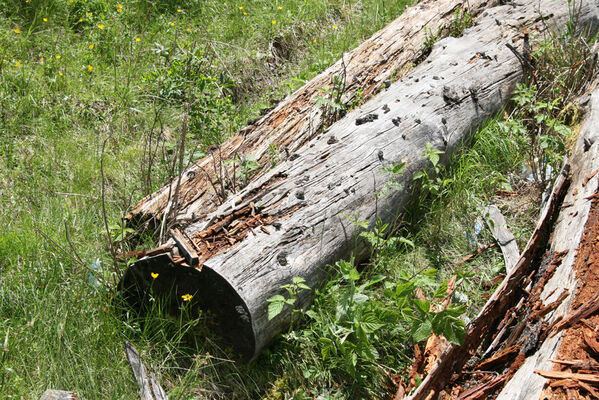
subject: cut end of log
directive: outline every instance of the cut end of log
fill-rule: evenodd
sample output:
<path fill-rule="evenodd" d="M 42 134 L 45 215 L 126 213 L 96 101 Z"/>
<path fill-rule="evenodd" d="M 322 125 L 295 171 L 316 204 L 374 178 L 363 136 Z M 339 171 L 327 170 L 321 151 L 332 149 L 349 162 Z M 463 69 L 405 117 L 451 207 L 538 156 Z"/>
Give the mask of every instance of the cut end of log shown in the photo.
<path fill-rule="evenodd" d="M 255 353 L 255 336 L 253 331 L 251 318 L 247 305 L 232 286 L 220 275 L 205 265 L 201 270 L 183 265 L 174 263 L 170 255 L 165 253 L 152 257 L 143 258 L 128 268 L 119 286 L 126 302 L 136 310 L 148 310 L 151 295 L 165 300 L 164 310 L 172 315 L 180 312 L 180 307 L 188 302 L 195 310 L 199 309 L 210 313 L 214 333 L 224 339 L 227 344 L 231 344 L 235 352 L 246 361 L 251 360 Z"/>

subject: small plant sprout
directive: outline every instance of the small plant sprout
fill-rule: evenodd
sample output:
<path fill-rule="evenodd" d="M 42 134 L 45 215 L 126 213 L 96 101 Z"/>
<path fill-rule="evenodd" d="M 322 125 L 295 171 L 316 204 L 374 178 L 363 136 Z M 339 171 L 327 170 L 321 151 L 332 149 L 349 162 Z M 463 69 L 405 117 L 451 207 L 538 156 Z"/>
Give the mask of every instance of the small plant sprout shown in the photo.
<path fill-rule="evenodd" d="M 286 295 L 275 295 L 267 299 L 268 304 L 268 319 L 270 320 L 274 318 L 282 312 L 285 305 L 294 306 L 297 300 L 297 295 L 303 290 L 312 290 L 309 286 L 305 284 L 305 279 L 297 276 L 292 278 L 292 283 L 290 284 L 282 285 L 281 288 L 287 291 Z M 300 312 L 300 310 L 291 309 L 291 315 L 292 319 L 295 312 Z"/>

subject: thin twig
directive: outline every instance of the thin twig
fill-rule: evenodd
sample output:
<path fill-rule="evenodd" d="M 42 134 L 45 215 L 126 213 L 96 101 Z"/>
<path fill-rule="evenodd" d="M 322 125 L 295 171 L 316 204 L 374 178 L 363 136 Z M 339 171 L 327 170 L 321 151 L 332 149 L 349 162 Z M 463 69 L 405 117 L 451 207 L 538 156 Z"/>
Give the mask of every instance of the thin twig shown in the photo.
<path fill-rule="evenodd" d="M 85 267 L 81 260 L 77 259 L 73 254 L 69 252 L 62 246 L 51 238 L 40 228 L 34 225 L 34 229 L 40 234 L 49 242 L 64 253 L 66 255 L 70 257 L 78 264 Z"/>
<path fill-rule="evenodd" d="M 105 149 L 108 138 L 103 141 L 101 152 L 100 164 L 101 174 L 101 202 L 103 219 L 105 227 L 107 237 L 108 247 L 112 257 L 115 276 L 115 281 L 114 283 L 116 288 L 117 283 L 116 278 L 120 279 L 121 277 L 120 269 L 118 265 L 117 256 L 116 252 L 113 245 L 109 227 L 108 222 L 106 207 L 105 194 L 105 185 L 104 162 L 104 157 Z"/>

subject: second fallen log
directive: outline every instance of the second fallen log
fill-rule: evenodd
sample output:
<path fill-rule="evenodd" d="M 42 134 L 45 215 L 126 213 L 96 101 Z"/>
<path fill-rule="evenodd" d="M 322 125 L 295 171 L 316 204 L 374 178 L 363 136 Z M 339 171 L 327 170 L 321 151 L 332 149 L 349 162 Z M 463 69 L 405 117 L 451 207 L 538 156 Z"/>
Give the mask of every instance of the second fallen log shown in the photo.
<path fill-rule="evenodd" d="M 429 57 L 408 75 L 359 109 L 353 111 L 297 152 L 296 156 L 278 165 L 240 192 L 236 204 L 225 203 L 214 212 L 185 228 L 178 237 L 185 248 L 193 249 L 197 260 L 167 253 L 138 261 L 128 271 L 122 283 L 133 298 L 141 299 L 148 287 L 174 289 L 176 299 L 189 300 L 190 296 L 202 306 L 212 309 L 221 325 L 221 333 L 229 338 L 247 358 L 252 359 L 289 324 L 290 312 L 284 312 L 272 319 L 268 318 L 268 297 L 282 293 L 281 286 L 290 283 L 293 277 L 302 277 L 310 287 L 318 287 L 326 276 L 326 266 L 351 252 L 361 229 L 350 219 L 366 221 L 372 228 L 378 219 L 391 224 L 410 198 L 414 175 L 431 164 L 422 151 L 428 147 L 444 152 L 443 162 L 468 139 L 471 132 L 488 118 L 501 110 L 522 74 L 520 64 L 505 44 L 519 45 L 522 29 L 537 33 L 551 24 L 564 25 L 569 15 L 567 1 L 543 0 L 497 7 L 484 12 L 462 38 L 448 38 L 437 43 Z M 312 299 L 312 291 L 301 291 L 295 307 L 306 307 Z M 388 173 L 402 163 L 405 167 L 401 175 Z M 582 2 L 583 15 L 589 15 L 590 2 Z M 364 243 L 358 243 L 358 251 L 364 250 Z M 156 273 L 162 278 L 153 280 Z"/>

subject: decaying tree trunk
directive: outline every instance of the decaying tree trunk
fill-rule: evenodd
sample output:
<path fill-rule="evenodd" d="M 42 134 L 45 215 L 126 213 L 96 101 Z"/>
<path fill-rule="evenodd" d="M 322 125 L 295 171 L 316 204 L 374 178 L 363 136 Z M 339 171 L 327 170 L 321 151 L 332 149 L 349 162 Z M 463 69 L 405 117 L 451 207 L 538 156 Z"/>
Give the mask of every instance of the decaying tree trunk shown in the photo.
<path fill-rule="evenodd" d="M 564 360 L 559 346 L 582 347 L 583 337 L 576 343 L 570 336 L 568 344 L 562 342 L 564 328 L 592 315 L 599 307 L 596 278 L 599 274 L 599 258 L 590 256 L 598 251 L 590 247 L 595 243 L 599 226 L 599 207 L 596 194 L 599 190 L 599 134 L 596 128 L 599 124 L 599 90 L 595 90 L 588 100 L 587 115 L 579 133 L 569 164 L 569 179 L 563 173 L 556 182 L 552 196 L 540 219 L 539 223 L 520 260 L 469 327 L 464 345 L 450 347 L 443 355 L 436 368 L 431 372 L 412 396 L 412 400 L 429 398 L 444 389 L 445 397 L 453 390 L 446 387 L 451 377 L 461 372 L 461 367 L 478 351 L 485 351 L 478 346 L 487 338 L 496 339 L 492 346 L 499 351 L 487 359 L 485 354 L 474 369 L 486 374 L 497 370 L 497 376 L 462 393 L 459 398 L 483 399 L 499 391 L 496 400 L 554 398 L 543 391 L 547 389 L 548 378 L 554 378 L 590 393 L 595 389 L 583 383 L 590 379 L 596 385 L 598 381 L 596 375 L 588 375 L 567 371 L 551 371 L 556 358 L 562 359 L 559 363 L 588 370 L 599 364 L 592 360 L 581 360 L 581 352 L 577 353 L 576 360 Z M 581 296 L 580 288 L 591 285 L 591 290 L 576 309 L 572 310 L 575 299 Z M 581 271 L 594 270 L 595 280 L 588 282 Z M 536 284 L 526 286 L 535 272 Z M 518 317 L 507 322 L 510 313 L 517 313 Z M 492 354 L 489 348 L 485 353 Z"/>
<path fill-rule="evenodd" d="M 175 234 L 177 241 L 174 251 L 139 260 L 128 271 L 122 283 L 133 298 L 142 299 L 146 289 L 174 289 L 176 299 L 191 293 L 198 304 L 211 309 L 220 322 L 221 333 L 229 338 L 247 358 L 254 358 L 290 321 L 290 311 L 286 310 L 270 321 L 267 315 L 268 298 L 283 291 L 279 288 L 296 276 L 304 278 L 309 286 L 318 287 L 326 276 L 325 266 L 355 250 L 361 251 L 365 244 L 356 241 L 360 230 L 350 219 L 365 220 L 373 228 L 377 218 L 392 224 L 410 197 L 414 174 L 431 165 L 422 155 L 427 143 L 444 152 L 443 163 L 485 119 L 501 110 L 522 75 L 519 62 L 505 44 L 509 43 L 519 48 L 522 28 L 534 33 L 552 24 L 563 26 L 568 18 L 568 3 L 564 0 L 536 0 L 496 7 L 482 12 L 474 26 L 460 38 L 447 38 L 436 43 L 430 56 L 406 76 L 316 137 L 286 160 L 254 181 L 237 195 L 237 201 L 223 204 L 217 210 Z M 581 4 L 581 20 L 588 20 L 595 15 L 594 4 L 588 1 Z M 306 307 L 312 299 L 312 292 L 305 290 L 299 293 L 295 307 Z M 386 171 L 401 163 L 406 165 L 401 175 L 392 175 Z M 160 275 L 153 280 L 152 273 Z"/>
<path fill-rule="evenodd" d="M 325 96 L 321 89 L 332 88 L 334 78 L 338 80 L 339 102 L 349 105 L 359 97 L 368 98 L 378 92 L 393 75 L 404 73 L 428 51 L 424 45 L 427 35 L 436 35 L 452 23 L 455 9 L 460 8 L 474 17 L 487 8 L 497 4 L 499 0 L 470 0 L 465 2 L 450 0 L 426 0 L 408 9 L 398 18 L 316 77 L 304 86 L 283 100 L 273 109 L 257 120 L 184 172 L 176 202 L 172 199 L 175 194 L 178 179 L 174 179 L 163 188 L 141 200 L 126 218 L 139 222 L 162 218 L 166 207 L 178 206 L 174 213 L 178 221 L 183 223 L 203 217 L 214 210 L 230 195 L 234 188 L 228 187 L 225 177 L 234 175 L 233 165 L 222 165 L 225 161 L 234 159 L 238 155 L 242 157 L 252 155 L 262 167 L 270 164 L 273 149 L 277 149 L 276 158 L 286 159 L 296 157 L 295 153 L 332 122 L 324 107 L 316 107 L 319 96 Z"/>

